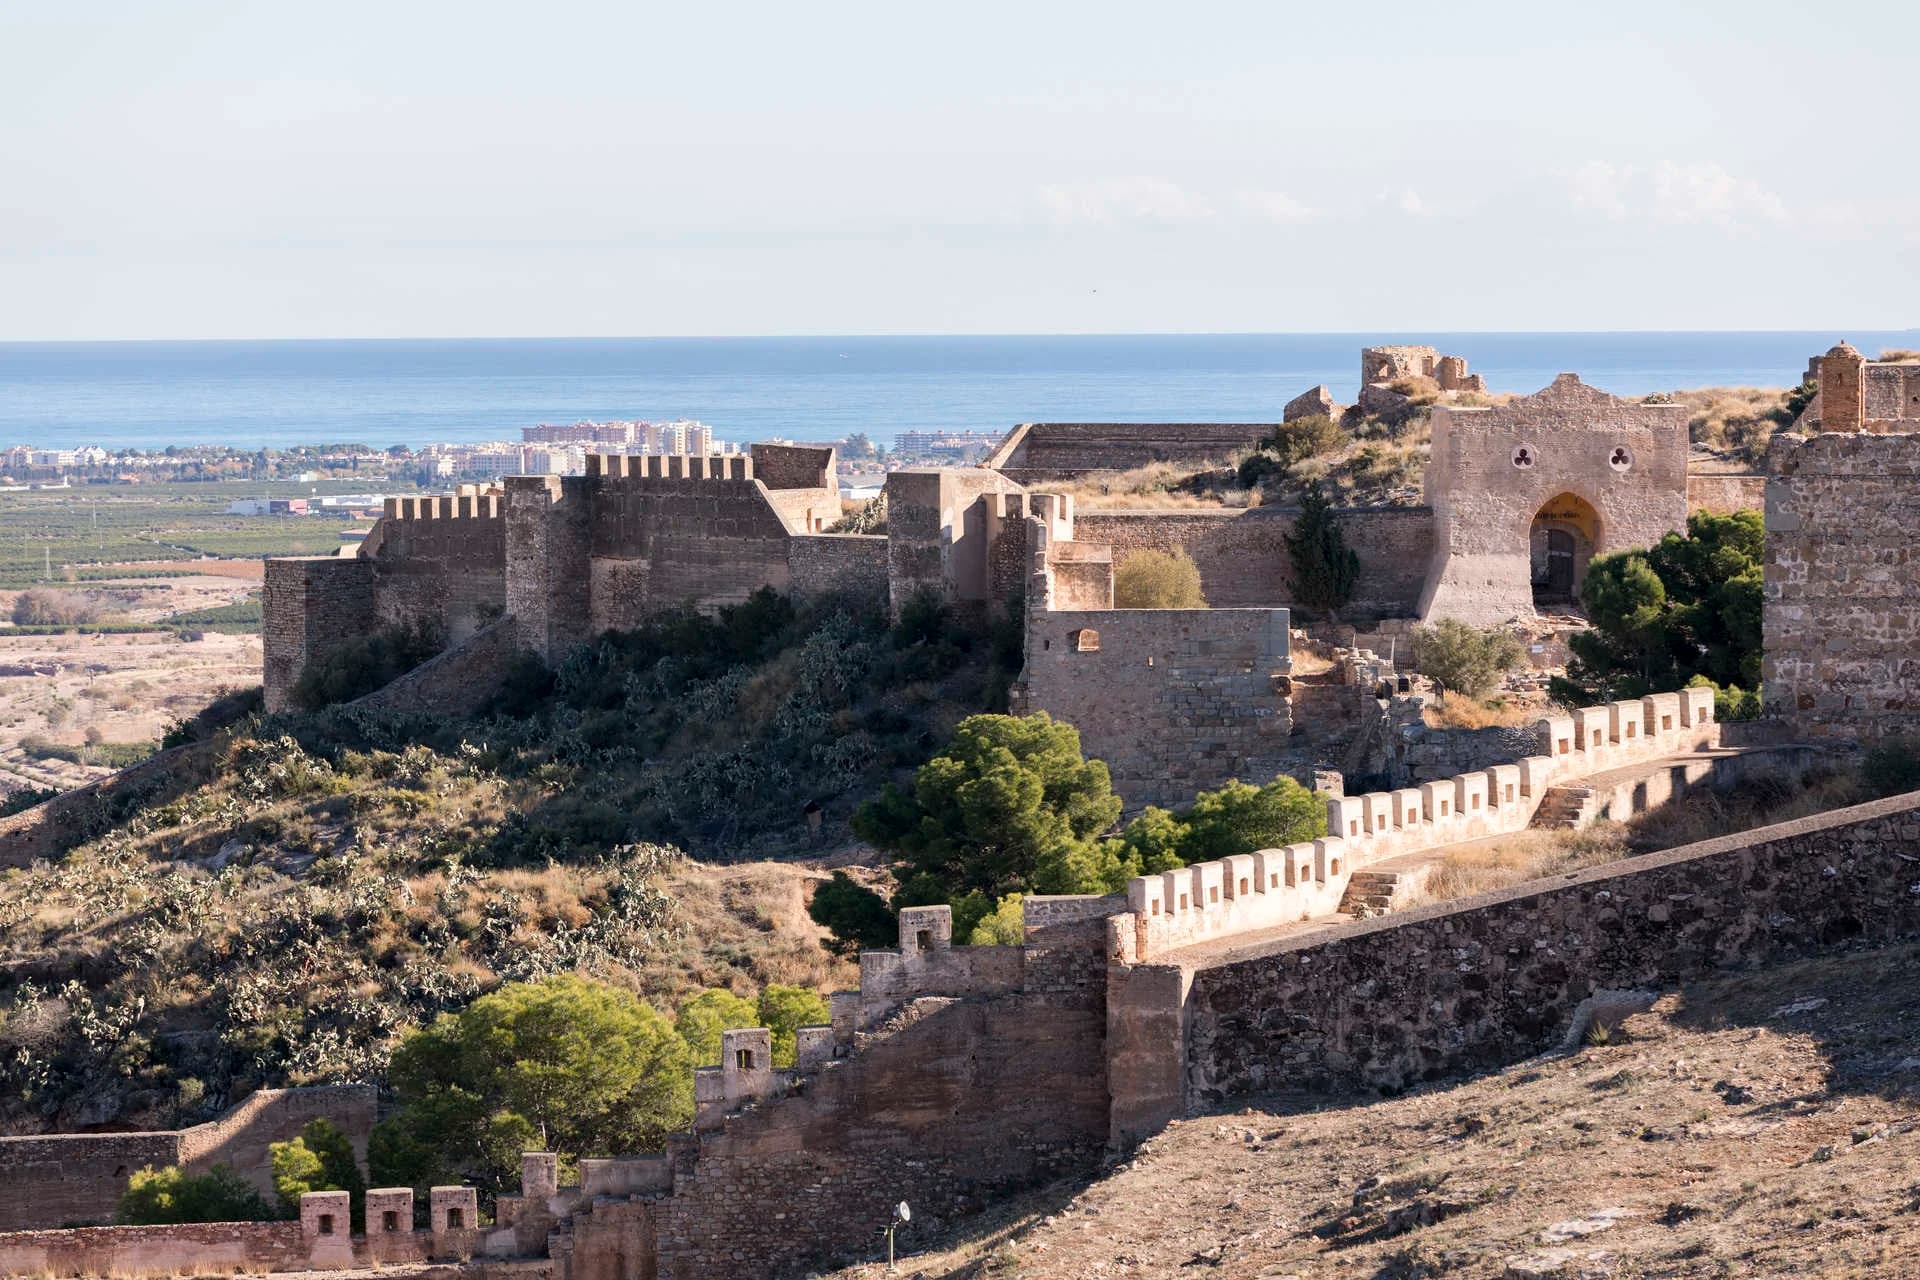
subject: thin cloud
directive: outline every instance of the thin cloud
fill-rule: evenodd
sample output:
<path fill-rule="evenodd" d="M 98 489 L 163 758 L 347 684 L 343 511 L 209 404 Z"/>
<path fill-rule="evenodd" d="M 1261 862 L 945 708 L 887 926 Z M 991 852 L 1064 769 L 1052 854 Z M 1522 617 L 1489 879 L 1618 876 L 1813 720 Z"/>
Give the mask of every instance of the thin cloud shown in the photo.
<path fill-rule="evenodd" d="M 1730 227 L 1759 224 L 1782 225 L 1793 220 L 1785 201 L 1763 184 L 1738 176 L 1715 162 L 1678 163 L 1666 160 L 1650 167 L 1614 164 L 1596 159 L 1561 176 L 1568 198 L 1574 206 L 1614 220 L 1646 220 L 1668 225 L 1707 225 Z"/>
<path fill-rule="evenodd" d="M 1245 189 L 1218 195 L 1196 191 L 1164 178 L 1131 175 L 1071 184 L 1049 184 L 1038 189 L 1039 202 L 1049 220 L 1060 225 L 1145 223 L 1188 224 L 1221 222 L 1238 218 L 1277 224 L 1301 223 L 1319 216 L 1319 211 L 1282 191 Z"/>

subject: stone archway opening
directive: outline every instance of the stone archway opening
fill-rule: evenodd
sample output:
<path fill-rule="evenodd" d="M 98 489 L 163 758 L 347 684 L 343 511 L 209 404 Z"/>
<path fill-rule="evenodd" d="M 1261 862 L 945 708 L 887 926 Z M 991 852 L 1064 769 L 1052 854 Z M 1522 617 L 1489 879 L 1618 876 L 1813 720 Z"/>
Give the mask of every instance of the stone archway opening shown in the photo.
<path fill-rule="evenodd" d="M 1576 605 L 1588 565 L 1600 541 L 1600 515 L 1588 501 L 1568 491 L 1549 499 L 1535 513 L 1529 530 L 1529 554 L 1533 601 L 1537 609 L 1563 611 Z"/>

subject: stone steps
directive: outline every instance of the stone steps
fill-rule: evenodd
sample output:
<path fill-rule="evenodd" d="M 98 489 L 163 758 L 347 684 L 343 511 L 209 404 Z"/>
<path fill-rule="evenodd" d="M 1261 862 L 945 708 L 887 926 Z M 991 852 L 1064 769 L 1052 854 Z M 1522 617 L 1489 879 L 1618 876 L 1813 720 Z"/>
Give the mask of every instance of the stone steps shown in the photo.
<path fill-rule="evenodd" d="M 1529 825 L 1536 829 L 1577 829 L 1591 824 L 1599 818 L 1602 802 L 1598 792 L 1592 787 L 1572 783 L 1549 787 Z"/>
<path fill-rule="evenodd" d="M 1402 883 L 1402 873 L 1391 871 L 1375 871 L 1361 870 L 1353 873 L 1350 877 L 1338 910 L 1359 919 L 1390 913 L 1393 909 L 1394 898 Z"/>

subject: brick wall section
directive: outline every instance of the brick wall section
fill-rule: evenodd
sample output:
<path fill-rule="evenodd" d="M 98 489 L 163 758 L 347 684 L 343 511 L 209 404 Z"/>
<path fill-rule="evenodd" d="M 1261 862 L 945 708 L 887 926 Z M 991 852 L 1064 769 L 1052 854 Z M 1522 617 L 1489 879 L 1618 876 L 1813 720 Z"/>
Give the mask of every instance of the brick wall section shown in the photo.
<path fill-rule="evenodd" d="M 1285 750 L 1292 727 L 1291 710 L 1272 677 L 1290 669 L 1286 610 L 1115 610 L 1052 612 L 1029 610 L 1021 709 L 1047 712 L 1079 729 L 1085 753 L 1108 762 L 1116 789 L 1131 810 L 1148 803 L 1186 803 L 1198 791 L 1237 777 L 1266 782 L 1278 771 L 1269 760 Z M 1084 651 L 1087 631 L 1097 632 L 1098 651 Z"/>
<path fill-rule="evenodd" d="M 885 609 L 888 595 L 887 568 L 887 538 L 875 535 L 796 535 L 787 543 L 790 589 L 797 602 L 839 597 L 866 607 Z"/>
<path fill-rule="evenodd" d="M 1206 512 L 1126 511 L 1089 511 L 1082 508 L 1074 513 L 1075 540 L 1112 545 L 1116 570 L 1134 550 L 1149 549 L 1167 551 L 1184 547 L 1200 569 L 1204 594 L 1212 607 L 1271 607 L 1292 605 L 1292 566 L 1283 541 L 1294 525 L 1295 511 L 1277 508 Z M 1433 542 L 1433 513 L 1428 507 L 1347 509 L 1336 513 L 1343 535 L 1360 557 L 1363 569 L 1347 614 L 1403 617 L 1414 612 L 1426 575 Z"/>
<path fill-rule="evenodd" d="M 1828 433 L 1796 443 L 1783 438 L 1774 446 L 1766 494 L 1767 562 L 1765 567 L 1763 688 L 1769 714 L 1779 716 L 1804 740 L 1848 739 L 1869 741 L 1920 730 L 1920 476 L 1920 436 Z"/>
<path fill-rule="evenodd" d="M 292 690 L 309 664 L 349 641 L 366 636 L 379 628 L 373 562 L 359 557 L 272 558 L 265 562 L 262 598 L 263 680 L 266 710 L 280 711 L 290 705 Z"/>
<path fill-rule="evenodd" d="M 1694 474 L 1687 477 L 1686 488 L 1689 513 L 1729 514 L 1746 510 L 1759 510 L 1763 508 L 1766 477 L 1760 474 Z"/>
<path fill-rule="evenodd" d="M 673 1140 L 675 1191 L 659 1208 L 659 1280 L 701 1280 L 714 1276 L 797 1277 L 841 1257 L 870 1255 L 874 1233 L 901 1199 L 912 1204 L 916 1231 L 986 1207 L 1002 1196 L 1057 1176 L 1096 1168 L 1107 1134 L 1104 923 L 1098 916 L 1030 930 L 1023 987 L 1018 993 L 929 1005 L 918 1019 L 809 1077 L 798 1093 L 736 1113 L 715 1130 Z"/>
<path fill-rule="evenodd" d="M 215 1121 L 175 1131 L 0 1138 L 0 1231 L 109 1223 L 131 1173 L 143 1167 L 182 1164 L 199 1173 L 216 1164 L 229 1164 L 267 1197 L 273 1197 L 269 1144 L 293 1138 L 313 1118 L 328 1118 L 344 1130 L 363 1159 L 375 1117 L 376 1097 L 372 1086 L 356 1085 L 258 1091 Z"/>
<path fill-rule="evenodd" d="M 1533 521 L 1544 510 L 1569 509 L 1568 525 L 1586 524 L 1576 555 L 1583 573 L 1586 557 L 1655 544 L 1666 532 L 1684 530 L 1688 506 L 1686 467 L 1689 445 L 1684 406 L 1642 404 L 1615 398 L 1563 373 L 1547 389 L 1504 406 L 1480 409 L 1434 408 L 1432 456 L 1426 473 L 1427 495 L 1436 515 L 1432 559 L 1418 611 L 1424 619 L 1451 617 L 1481 626 L 1534 616 L 1530 543 Z M 1623 451 L 1624 466 L 1613 465 L 1617 451 Z"/>
<path fill-rule="evenodd" d="M 1161 461 L 1188 466 L 1229 461 L 1256 447 L 1261 439 L 1277 430 L 1276 424 L 1206 423 L 1033 423 L 1017 428 L 984 464 L 1023 484 L 1075 478 L 1095 470 L 1127 470 Z"/>
<path fill-rule="evenodd" d="M 1877 944 L 1919 932 L 1920 792 L 1620 862 L 1447 905 L 1415 909 L 1292 944 L 1276 943 L 1255 957 L 1194 972 L 1187 1007 L 1188 1095 L 1195 1102 L 1278 1088 L 1403 1087 L 1461 1072 L 1502 1066 L 1553 1046 L 1568 1032 L 1576 1005 L 1597 990 L 1666 989 L 1725 970 L 1785 962 L 1849 943 Z"/>

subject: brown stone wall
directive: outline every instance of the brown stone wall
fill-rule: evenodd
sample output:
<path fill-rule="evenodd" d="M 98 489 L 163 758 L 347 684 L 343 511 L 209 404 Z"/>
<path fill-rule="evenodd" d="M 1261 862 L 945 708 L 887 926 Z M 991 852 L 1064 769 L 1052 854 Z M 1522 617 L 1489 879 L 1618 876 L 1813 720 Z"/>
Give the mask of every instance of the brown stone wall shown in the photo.
<path fill-rule="evenodd" d="M 1023 991 L 995 997 L 926 1002 L 915 1019 L 805 1079 L 797 1093 L 730 1115 L 720 1128 L 674 1140 L 675 1192 L 660 1206 L 659 1273 L 661 1280 L 704 1280 L 713 1276 L 796 1277 L 840 1257 L 871 1255 L 875 1233 L 903 1198 L 914 1207 L 911 1239 L 1019 1189 L 1096 1166 L 1107 1135 L 1104 922 L 1096 917 L 1037 932 L 1028 948 Z"/>
<path fill-rule="evenodd" d="M 0 1138 L 0 1231 L 109 1223 L 130 1175 L 141 1167 L 179 1164 L 200 1173 L 216 1164 L 229 1164 L 266 1196 L 273 1197 L 269 1145 L 295 1137 L 308 1121 L 318 1118 L 330 1119 L 349 1136 L 362 1160 L 375 1118 L 376 1096 L 372 1086 L 356 1085 L 257 1091 L 217 1120 L 177 1131 Z"/>
<path fill-rule="evenodd" d="M 1010 514 L 1002 519 L 988 508 L 995 495 L 1004 495 L 1003 505 L 1020 496 L 1004 477 L 991 469 L 906 469 L 889 473 L 886 483 L 888 505 L 888 572 L 891 608 L 896 612 L 907 599 L 925 590 L 962 605 L 1000 604 L 1004 598 L 1003 592 L 1025 582 L 1025 561 L 1011 567 L 996 560 L 992 552 L 997 533 L 1021 523 Z"/>
<path fill-rule="evenodd" d="M 1777 440 L 1771 455 L 1772 474 L 1766 489 L 1767 561 L 1765 568 L 1763 690 L 1769 714 L 1779 716 L 1803 739 L 1872 740 L 1920 731 L 1920 463 L 1920 435 L 1823 434 L 1798 442 Z"/>
<path fill-rule="evenodd" d="M 887 539 L 882 535 L 794 535 L 787 546 L 791 595 L 799 602 L 839 596 L 867 607 L 885 608 L 887 601 Z"/>
<path fill-rule="evenodd" d="M 298 1222 L 289 1222 L 211 1223 L 34 1231 L 0 1236 L 0 1274 L 71 1276 L 162 1276 L 303 1269 L 309 1258 Z"/>
<path fill-rule="evenodd" d="M 342 645 L 378 630 L 374 563 L 359 557 L 270 558 L 265 564 L 262 598 L 263 679 L 266 710 L 278 711 L 290 706 L 292 691 L 309 664 Z"/>
<path fill-rule="evenodd" d="M 395 500 L 398 513 L 382 519 L 371 559 L 376 567 L 376 609 L 379 625 L 386 627 L 428 624 L 442 627 L 449 642 L 458 643 L 501 616 L 505 608 L 505 523 L 498 499 L 467 496 Z"/>
<path fill-rule="evenodd" d="M 1045 712 L 1078 728 L 1085 753 L 1106 761 L 1127 807 L 1189 802 L 1195 792 L 1237 777 L 1266 782 L 1280 770 L 1274 759 L 1286 750 L 1293 723 L 1289 702 L 1275 687 L 1274 675 L 1288 671 L 1288 616 L 1286 610 L 1167 610 L 1029 611 L 1020 707 Z"/>
<path fill-rule="evenodd" d="M 1687 505 L 1688 513 L 1730 514 L 1746 510 L 1762 510 L 1767 477 L 1761 474 L 1689 474 L 1686 481 Z"/>
<path fill-rule="evenodd" d="M 432 658 L 378 690 L 355 701 L 357 706 L 402 712 L 469 715 L 478 711 L 497 695 L 512 670 L 520 651 L 515 620 L 503 618 Z"/>
<path fill-rule="evenodd" d="M 805 489 L 837 490 L 836 450 L 828 446 L 786 445 L 756 443 L 751 446 L 752 475 L 770 490 Z"/>
<path fill-rule="evenodd" d="M 1134 550 L 1184 548 L 1200 568 L 1203 592 L 1212 607 L 1275 607 L 1293 604 L 1291 561 L 1283 544 L 1297 513 L 1282 508 L 1256 508 L 1240 511 L 1075 511 L 1075 540 L 1112 545 L 1116 570 Z M 1349 509 L 1337 513 L 1344 537 L 1360 556 L 1363 570 L 1347 614 L 1410 615 L 1418 601 L 1433 543 L 1433 512 L 1426 507 Z"/>
<path fill-rule="evenodd" d="M 1504 1065 L 1549 1048 L 1567 1036 L 1576 1006 L 1598 990 L 1662 990 L 1721 971 L 1787 961 L 1851 943 L 1875 944 L 1920 932 L 1914 856 L 1920 849 L 1920 793 L 1628 860 L 1443 906 L 1425 907 L 1315 935 L 1312 941 L 1271 944 L 1255 957 L 1195 972 L 1187 1008 L 1188 1099 L 1198 1102 L 1267 1089 L 1349 1087 L 1402 1088 L 1455 1073 Z"/>
<path fill-rule="evenodd" d="M 591 632 L 632 628 L 657 612 L 684 605 L 705 609 L 741 602 L 762 586 L 784 593 L 789 590 L 788 531 L 756 479 L 599 478 L 591 499 Z"/>
<path fill-rule="evenodd" d="M 985 463 L 1018 483 L 1031 483 L 1070 479 L 1093 471 L 1126 470 L 1162 461 L 1188 466 L 1232 460 L 1256 447 L 1260 440 L 1276 431 L 1276 424 L 1208 423 L 1031 423 L 1021 426 Z"/>
<path fill-rule="evenodd" d="M 591 561 L 595 529 L 593 490 L 599 478 L 542 476 L 507 478 L 505 508 L 507 561 L 505 587 L 507 611 L 515 620 L 520 645 L 553 663 L 590 637 L 592 630 L 590 602 Z"/>
<path fill-rule="evenodd" d="M 1426 474 L 1428 497 L 1436 515 L 1433 553 L 1418 611 L 1424 619 L 1450 617 L 1482 626 L 1534 616 L 1530 535 L 1536 515 L 1566 506 L 1571 520 L 1586 521 L 1591 555 L 1650 546 L 1667 532 L 1684 530 L 1687 508 L 1688 433 L 1684 406 L 1636 403 L 1616 398 L 1563 373 L 1545 390 L 1493 409 L 1434 408 L 1432 454 Z"/>

